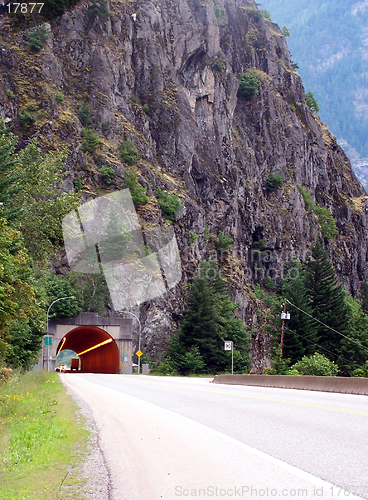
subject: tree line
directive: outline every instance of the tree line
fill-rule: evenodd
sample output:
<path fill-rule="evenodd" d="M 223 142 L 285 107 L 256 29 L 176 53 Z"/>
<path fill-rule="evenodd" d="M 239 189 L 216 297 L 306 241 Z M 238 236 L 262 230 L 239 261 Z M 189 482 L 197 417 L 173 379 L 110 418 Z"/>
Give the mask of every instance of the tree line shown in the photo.
<path fill-rule="evenodd" d="M 243 373 L 249 372 L 251 368 L 250 349 L 250 336 L 246 327 L 236 313 L 239 304 L 235 304 L 230 298 L 228 294 L 226 281 L 221 278 L 216 265 L 212 262 L 202 262 L 199 271 L 199 275 L 189 287 L 186 299 L 188 308 L 183 310 L 180 323 L 180 327 L 170 340 L 167 350 L 165 359 L 158 368 L 159 372 L 165 374 L 173 374 L 177 373 L 182 375 L 231 371 L 231 351 L 224 351 L 224 341 L 233 341 L 233 352 L 234 372 Z"/>
<path fill-rule="evenodd" d="M 348 295 L 342 284 L 338 282 L 336 271 L 321 238 L 313 248 L 309 259 L 304 263 L 297 262 L 290 264 L 298 271 L 296 279 L 285 279 L 279 283 L 277 293 L 269 297 L 271 320 L 268 330 L 272 337 L 272 353 L 274 370 L 279 373 L 286 373 L 289 367 L 301 360 L 305 356 L 311 356 L 318 353 L 324 356 L 337 365 L 340 375 L 347 376 L 352 375 L 355 370 L 363 368 L 368 359 L 368 284 L 365 283 L 358 301 Z M 280 364 L 281 319 L 280 317 L 282 298 L 286 297 L 289 301 L 288 310 L 291 314 L 290 320 L 286 321 L 286 328 L 284 340 L 283 359 Z"/>
<path fill-rule="evenodd" d="M 352 299 L 338 280 L 336 271 L 321 238 L 311 250 L 311 257 L 305 262 L 294 262 L 287 264 L 283 274 L 286 278 L 277 283 L 267 283 L 268 292 L 256 285 L 255 290 L 266 313 L 266 334 L 270 340 L 271 369 L 264 371 L 270 374 L 314 374 L 350 376 L 354 374 L 364 377 L 368 364 L 368 281 L 364 284 L 359 300 Z M 251 366 L 250 352 L 251 348 L 250 339 L 251 333 L 236 315 L 238 304 L 234 304 L 228 295 L 226 283 L 213 263 L 201 263 L 199 275 L 188 288 L 187 307 L 182 313 L 179 328 L 169 342 L 165 357 L 157 369 L 162 374 L 218 373 L 231 371 L 231 353 L 224 351 L 224 340 L 231 340 L 234 344 L 234 373 L 249 373 Z M 291 315 L 286 327 L 282 357 L 280 352 L 281 334 L 281 308 L 285 297 L 288 301 L 288 309 Z M 287 272 L 292 267 L 294 272 Z"/>
<path fill-rule="evenodd" d="M 52 288 L 55 277 L 49 266 L 51 257 L 62 244 L 61 222 L 63 217 L 79 203 L 79 196 L 76 192 L 64 193 L 61 188 L 64 177 L 63 173 L 67 151 L 51 152 L 43 157 L 35 138 L 24 148 L 18 148 L 18 139 L 5 124 L 4 120 L 0 120 L 0 316 L 0 366 L 6 364 L 14 367 L 29 368 L 35 363 L 42 344 L 42 337 L 45 332 L 46 316 L 45 311 L 52 298 Z"/>

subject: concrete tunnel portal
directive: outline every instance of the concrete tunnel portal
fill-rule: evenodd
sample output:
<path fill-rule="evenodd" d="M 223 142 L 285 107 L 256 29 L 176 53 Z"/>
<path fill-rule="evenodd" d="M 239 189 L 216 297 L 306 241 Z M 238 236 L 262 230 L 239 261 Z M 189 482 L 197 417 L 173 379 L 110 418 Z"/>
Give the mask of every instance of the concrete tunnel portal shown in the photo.
<path fill-rule="evenodd" d="M 115 341 L 110 334 L 101 328 L 94 326 L 79 326 L 66 333 L 58 344 L 57 355 L 63 350 L 70 350 L 75 352 L 79 357 L 81 361 L 80 371 L 94 373 L 119 373 L 119 349 Z"/>

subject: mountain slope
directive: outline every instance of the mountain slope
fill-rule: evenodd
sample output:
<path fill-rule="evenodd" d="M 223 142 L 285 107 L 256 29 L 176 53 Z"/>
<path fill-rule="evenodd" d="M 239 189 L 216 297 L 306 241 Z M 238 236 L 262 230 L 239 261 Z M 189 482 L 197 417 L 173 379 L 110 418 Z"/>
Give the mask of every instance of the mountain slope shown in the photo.
<path fill-rule="evenodd" d="M 65 189 L 82 188 L 84 202 L 113 189 L 125 188 L 123 177 L 129 162 L 120 155 L 120 144 L 131 140 L 136 146 L 139 158 L 133 167 L 150 198 L 149 203 L 138 208 L 142 225 L 162 224 L 163 220 L 155 194 L 157 188 L 177 193 L 184 207 L 174 225 L 181 254 L 183 281 L 166 296 L 143 306 L 140 310 L 145 346 L 152 357 L 157 356 L 177 324 L 178 315 L 184 304 L 184 286 L 193 278 L 202 259 L 218 261 L 243 320 L 252 328 L 258 322 L 251 283 L 280 277 L 285 261 L 304 260 L 321 229 L 321 221 L 306 203 L 308 192 L 316 204 L 332 213 L 339 234 L 325 240 L 340 277 L 351 294 L 356 294 L 366 276 L 367 244 L 366 195 L 352 170 L 348 159 L 326 128 L 305 104 L 302 80 L 292 68 L 285 38 L 277 25 L 264 20 L 252 1 L 222 0 L 215 4 L 208 0 L 144 0 L 131 1 L 113 0 L 107 5 L 109 15 L 97 14 L 90 2 L 81 2 L 58 21 L 48 26 L 49 36 L 40 51 L 34 52 L 26 44 L 25 33 L 5 19 L 2 31 L 0 62 L 0 111 L 25 143 L 36 135 L 44 151 L 68 145 L 69 154 L 66 166 L 69 174 Z M 238 93 L 239 75 L 249 71 L 258 79 L 253 97 L 247 99 Z M 95 131 L 101 142 L 87 149 L 82 125 Z M 101 174 L 104 167 L 113 169 L 114 187 L 108 187 Z M 234 239 L 226 252 L 219 242 L 220 231 Z M 270 174 L 282 179 L 282 185 L 271 190 Z M 26 111 L 36 119 L 25 124 Z"/>
<path fill-rule="evenodd" d="M 265 0 L 262 4 L 262 8 L 268 9 L 274 21 L 289 28 L 290 36 L 288 43 L 293 59 L 299 66 L 299 72 L 307 89 L 314 92 L 320 107 L 320 117 L 325 121 L 349 154 L 355 171 L 363 183 L 367 188 L 368 172 L 367 167 L 368 159 L 368 114 L 368 79 L 367 75 L 368 65 L 367 37 L 368 21 L 368 2 L 352 0 L 348 1 L 317 0 L 296 2 L 291 0 L 280 2 L 273 0 Z"/>

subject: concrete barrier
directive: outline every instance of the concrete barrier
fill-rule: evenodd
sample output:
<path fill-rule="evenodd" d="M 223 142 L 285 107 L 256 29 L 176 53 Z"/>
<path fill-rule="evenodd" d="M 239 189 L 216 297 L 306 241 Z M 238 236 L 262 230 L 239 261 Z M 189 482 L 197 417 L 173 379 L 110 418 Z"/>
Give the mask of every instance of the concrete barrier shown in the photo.
<path fill-rule="evenodd" d="M 211 383 L 237 385 L 259 386 L 264 387 L 282 388 L 306 390 L 327 392 L 344 393 L 351 394 L 368 395 L 368 378 L 348 377 L 334 377 L 312 376 L 266 375 L 216 375 Z"/>

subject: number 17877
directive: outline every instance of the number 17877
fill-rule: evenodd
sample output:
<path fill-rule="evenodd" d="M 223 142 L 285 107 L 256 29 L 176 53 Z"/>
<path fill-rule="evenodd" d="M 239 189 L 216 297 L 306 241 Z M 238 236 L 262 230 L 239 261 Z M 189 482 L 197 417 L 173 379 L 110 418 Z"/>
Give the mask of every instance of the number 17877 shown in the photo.
<path fill-rule="evenodd" d="M 44 3 L 10 3 L 7 5 L 9 13 L 20 13 L 24 14 L 31 13 L 34 11 L 38 13 L 40 13 L 44 4 Z"/>

